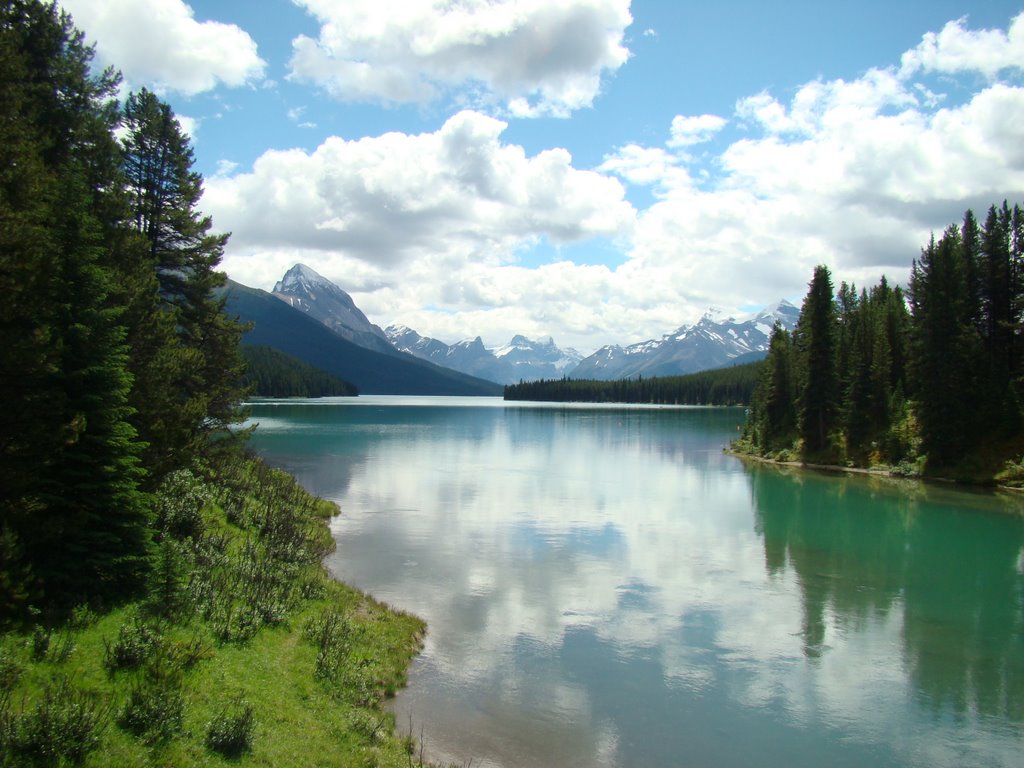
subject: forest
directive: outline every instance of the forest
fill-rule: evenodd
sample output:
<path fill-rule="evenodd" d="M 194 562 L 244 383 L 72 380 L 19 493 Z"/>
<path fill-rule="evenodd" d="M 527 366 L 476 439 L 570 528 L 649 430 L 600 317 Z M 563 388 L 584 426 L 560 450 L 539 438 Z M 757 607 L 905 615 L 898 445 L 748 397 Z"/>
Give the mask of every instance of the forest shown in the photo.
<path fill-rule="evenodd" d="M 302 397 L 356 396 L 359 389 L 352 384 L 272 347 L 257 345 L 243 345 L 241 350 L 247 366 L 241 382 L 254 396 L 279 398 Z"/>
<path fill-rule="evenodd" d="M 747 404 L 751 401 L 755 387 L 759 379 L 760 362 L 756 362 L 680 376 L 638 378 L 607 381 L 564 378 L 520 383 L 504 387 L 504 399 L 511 400 L 566 402 L 646 403 L 677 405 L 714 405 L 725 406 Z"/>
<path fill-rule="evenodd" d="M 970 209 L 959 224 L 950 224 L 938 239 L 933 236 L 913 262 L 906 291 L 883 278 L 869 290 L 842 283 L 836 291 L 827 266 L 816 267 L 792 334 L 776 326 L 750 409 L 750 416 L 738 450 L 773 458 L 860 467 L 886 467 L 907 475 L 940 475 L 973 482 L 1019 481 L 1021 449 L 1021 391 L 1024 360 L 1024 213 L 1005 202 L 990 207 L 982 223 Z"/>
<path fill-rule="evenodd" d="M 217 270 L 227 238 L 196 208 L 203 190 L 190 143 L 168 105 L 145 89 L 118 100 L 119 76 L 113 70 L 91 71 L 92 52 L 67 16 L 54 7 L 26 0 L 6 3 L 0 11 L 0 115 L 0 244 L 3 254 L 0 279 L 5 300 L 0 306 L 0 391 L 6 406 L 0 413 L 0 616 L 18 615 L 26 607 L 120 597 L 142 588 L 152 565 L 151 494 L 165 476 L 231 444 L 229 427 L 243 419 L 239 341 L 244 327 L 224 314 L 216 291 L 227 278 Z"/>
<path fill-rule="evenodd" d="M 419 619 L 391 610 L 330 577 L 321 561 L 334 544 L 325 521 L 339 510 L 245 453 L 243 324 L 224 312 L 226 275 L 218 269 L 227 239 L 197 207 L 203 191 L 189 139 L 168 105 L 147 89 L 121 95 L 115 70 L 93 71 L 93 50 L 63 10 L 39 0 L 10 0 L 0 5 L 0 361 L 0 683 L 0 766 L 232 765 L 245 756 L 262 765 L 311 764 L 322 754 L 374 765 L 404 766 L 411 751 L 380 703 L 400 686 L 425 628 Z M 344 381 L 318 379 L 276 355 L 252 349 L 254 385 L 343 388 Z M 279 376 L 290 365 L 298 377 Z"/>

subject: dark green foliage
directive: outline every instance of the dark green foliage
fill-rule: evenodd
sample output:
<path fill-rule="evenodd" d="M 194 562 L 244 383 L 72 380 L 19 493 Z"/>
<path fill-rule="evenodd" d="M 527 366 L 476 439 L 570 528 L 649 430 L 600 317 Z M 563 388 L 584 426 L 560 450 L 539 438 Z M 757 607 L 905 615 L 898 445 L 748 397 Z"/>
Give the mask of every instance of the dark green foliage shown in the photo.
<path fill-rule="evenodd" d="M 602 402 L 692 405 L 737 405 L 750 403 L 762 364 L 758 362 L 681 376 L 628 379 L 609 381 L 568 379 L 541 380 L 505 386 L 504 394 L 505 400 L 549 401 L 554 402 Z"/>
<path fill-rule="evenodd" d="M 976 367 L 980 341 L 971 316 L 967 277 L 968 271 L 959 230 L 956 226 L 950 226 L 938 242 L 931 241 L 913 266 L 910 288 L 913 351 L 912 370 L 923 448 L 932 463 L 941 466 L 949 465 L 960 459 L 975 446 L 980 434 L 975 410 L 966 406 L 974 401 L 977 393 Z"/>
<path fill-rule="evenodd" d="M 801 310 L 800 318 L 794 335 L 797 352 L 801 359 L 801 374 L 799 402 L 800 433 L 806 455 L 814 456 L 828 452 L 832 432 L 836 425 L 838 413 L 837 338 L 837 320 L 831 275 L 825 266 L 821 265 L 816 268 Z"/>
<path fill-rule="evenodd" d="M 6 3 L 0 10 L 0 57 L 5 75 L 0 85 L 0 165 L 0 286 L 6 298 L 0 309 L 0 392 L 5 402 L 0 424 L 0 525 L 13 536 L 17 557 L 0 582 L 10 584 L 3 602 L 15 602 L 26 587 L 22 578 L 31 568 L 33 592 L 44 591 L 50 601 L 75 602 L 78 597 L 120 594 L 138 587 L 148 564 L 147 504 L 138 487 L 143 475 L 138 458 L 142 448 L 130 423 L 128 353 L 121 307 L 111 300 L 120 279 L 105 236 L 114 207 L 105 191 L 117 187 L 116 145 L 111 134 L 118 115 L 113 97 L 118 80 L 110 71 L 94 76 L 89 70 L 92 53 L 66 16 L 53 7 L 27 1 Z"/>
<path fill-rule="evenodd" d="M 795 363 L 791 334 L 776 323 L 770 338 L 768 359 L 761 367 L 761 372 L 752 406 L 748 430 L 756 435 L 755 442 L 764 447 L 766 451 L 773 452 L 789 447 L 796 437 L 797 425 Z"/>
<path fill-rule="evenodd" d="M 227 317 L 223 310 L 224 298 L 214 293 L 226 283 L 226 274 L 216 271 L 229 235 L 211 234 L 212 220 L 195 210 L 202 193 L 202 177 L 191 169 L 194 159 L 191 146 L 169 106 L 146 89 L 129 96 L 124 108 L 123 168 L 130 223 L 144 244 L 147 265 L 155 272 L 159 312 L 173 320 L 174 338 L 171 345 L 165 335 L 151 348 L 143 350 L 149 364 L 158 363 L 158 376 L 150 368 L 137 371 L 158 394 L 155 413 L 145 401 L 137 404 L 143 416 L 144 438 L 159 437 L 150 447 L 151 459 L 161 470 L 184 465 L 183 460 L 201 450 L 210 436 L 241 420 L 239 379 L 245 366 L 237 348 L 245 326 Z M 176 407 L 166 408 L 170 399 Z"/>
<path fill-rule="evenodd" d="M 0 224 L 0 288 L 5 298 L 0 310 L 0 492 L 0 605 L 4 622 L 24 616 L 32 603 L 65 608 L 79 602 L 125 598 L 146 587 L 154 561 L 169 599 L 179 563 L 173 545 L 165 543 L 154 553 L 149 493 L 165 475 L 235 443 L 224 439 L 228 427 L 242 419 L 240 378 L 244 364 L 237 346 L 245 327 L 224 315 L 220 289 L 227 277 L 216 271 L 227 235 L 210 234 L 211 222 L 195 209 L 202 192 L 202 178 L 192 170 L 193 152 L 168 106 L 146 91 L 129 97 L 122 113 L 115 99 L 120 76 L 112 71 L 91 72 L 92 50 L 59 7 L 34 0 L 10 0 L 0 7 Z M 121 121 L 123 145 L 113 135 Z"/>
<path fill-rule="evenodd" d="M 205 742 L 209 749 L 231 759 L 237 758 L 251 750 L 255 727 L 253 707 L 246 701 L 238 697 L 220 711 L 215 716 L 208 724 Z"/>
<path fill-rule="evenodd" d="M 132 687 L 128 699 L 118 714 L 118 725 L 150 744 L 165 742 L 177 735 L 182 729 L 185 706 L 183 691 L 179 680 L 172 678 L 163 678 L 146 675 Z"/>
<path fill-rule="evenodd" d="M 298 397 L 353 396 L 358 395 L 358 389 L 353 385 L 337 377 L 271 347 L 245 345 L 241 349 L 247 365 L 247 370 L 242 380 L 243 384 L 257 396 L 279 398 Z"/>
<path fill-rule="evenodd" d="M 1001 464 L 1019 454 L 1021 385 L 1024 378 L 1024 213 L 1005 204 L 990 209 L 983 227 L 968 210 L 960 227 L 951 224 L 937 241 L 933 237 L 912 266 L 908 294 L 882 278 L 879 284 L 858 294 L 854 286 L 843 284 L 833 300 L 825 268 L 816 269 L 795 335 L 796 353 L 773 340 L 773 349 L 753 403 L 743 447 L 761 454 L 794 453 L 807 460 L 890 466 L 900 473 L 918 473 L 924 463 L 929 473 L 971 474 L 979 452 L 987 453 L 983 462 Z M 778 439 L 772 409 L 785 404 L 784 386 L 777 385 L 789 359 L 795 370 L 789 380 L 799 383 L 800 394 L 794 401 L 801 423 L 800 440 Z"/>

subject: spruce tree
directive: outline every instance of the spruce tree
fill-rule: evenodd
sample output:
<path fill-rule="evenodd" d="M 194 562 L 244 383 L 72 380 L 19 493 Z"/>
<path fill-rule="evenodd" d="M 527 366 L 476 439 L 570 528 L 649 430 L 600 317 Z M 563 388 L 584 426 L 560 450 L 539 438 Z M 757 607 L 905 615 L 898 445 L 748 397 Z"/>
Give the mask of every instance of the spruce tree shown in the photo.
<path fill-rule="evenodd" d="M 106 192 L 116 184 L 117 160 L 112 131 L 116 121 L 116 76 L 109 70 L 97 75 L 90 71 L 92 52 L 65 13 L 33 0 L 13 0 L 0 7 L 0 58 L 5 76 L 0 79 L 0 242 L 0 287 L 6 294 L 0 309 L 0 393 L 6 402 L 0 420 L 0 522 L 8 551 L 16 552 L 21 562 L 3 564 L 5 583 L 16 573 L 32 573 L 34 595 L 42 590 L 50 601 L 119 594 L 140 585 L 148 565 L 148 506 L 140 491 L 139 445 L 129 421 L 127 353 L 121 308 L 110 297 L 118 278 L 105 234 L 111 212 Z"/>
<path fill-rule="evenodd" d="M 153 397 L 153 406 L 138 402 L 145 436 L 152 435 L 157 450 L 151 452 L 162 472 L 186 464 L 207 445 L 209 436 L 242 419 L 239 382 L 245 365 L 237 347 L 244 327 L 224 314 L 225 297 L 216 294 L 226 281 L 226 275 L 216 270 L 229 235 L 211 233 L 212 221 L 196 209 L 202 193 L 202 177 L 192 169 L 194 158 L 190 143 L 169 106 L 146 89 L 129 96 L 124 107 L 123 167 L 131 224 L 143 243 L 146 261 L 155 275 L 162 328 L 148 339 L 139 359 L 148 370 L 159 372 L 143 380 Z M 171 344 L 167 338 L 173 328 L 176 339 Z"/>
<path fill-rule="evenodd" d="M 796 342 L 800 355 L 802 382 L 799 403 L 800 434 L 803 441 L 804 456 L 814 458 L 827 458 L 831 434 L 837 425 L 838 409 L 838 394 L 836 326 L 836 311 L 830 272 L 824 265 L 819 265 L 815 270 L 803 304 L 796 334 Z"/>
<path fill-rule="evenodd" d="M 971 320 L 971 301 L 968 280 L 968 271 L 959 228 L 951 224 L 938 242 L 932 239 L 912 268 L 910 287 L 912 343 L 912 371 L 923 452 L 927 453 L 930 469 L 951 466 L 974 448 L 981 433 L 981 426 L 976 416 L 978 391 L 976 362 L 979 358 L 981 344 L 975 327 Z"/>

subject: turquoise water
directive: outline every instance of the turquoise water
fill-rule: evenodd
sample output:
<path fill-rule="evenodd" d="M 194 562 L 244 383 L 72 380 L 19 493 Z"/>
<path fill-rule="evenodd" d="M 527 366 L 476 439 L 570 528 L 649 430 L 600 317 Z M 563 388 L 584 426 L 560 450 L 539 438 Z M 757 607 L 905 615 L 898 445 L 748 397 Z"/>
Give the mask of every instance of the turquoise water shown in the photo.
<path fill-rule="evenodd" d="M 331 523 L 339 548 L 326 563 L 338 577 L 427 620 L 430 634 L 395 705 L 400 731 L 424 737 L 426 758 L 482 766 L 1021 766 L 1024 754 L 1024 498 L 885 480 L 814 473 L 747 464 L 722 452 L 744 418 L 741 409 L 543 407 L 484 399 L 363 397 L 353 400 L 261 403 L 253 407 L 254 449 L 316 493 L 339 503 L 344 513 Z"/>

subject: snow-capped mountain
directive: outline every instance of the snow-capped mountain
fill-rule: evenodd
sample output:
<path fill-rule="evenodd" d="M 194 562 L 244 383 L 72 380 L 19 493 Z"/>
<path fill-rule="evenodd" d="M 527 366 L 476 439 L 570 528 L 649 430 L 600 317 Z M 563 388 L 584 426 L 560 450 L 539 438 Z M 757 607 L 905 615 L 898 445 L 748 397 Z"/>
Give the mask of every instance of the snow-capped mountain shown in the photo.
<path fill-rule="evenodd" d="M 304 264 L 295 264 L 276 284 L 272 292 L 274 296 L 317 320 L 342 337 L 362 347 L 393 355 L 395 350 L 382 330 L 370 322 L 345 291 Z"/>
<path fill-rule="evenodd" d="M 792 330 L 799 316 L 799 309 L 787 301 L 781 301 L 745 320 L 724 316 L 716 310 L 710 310 L 693 326 L 683 326 L 659 340 L 651 340 L 628 346 L 604 346 L 569 372 L 570 377 L 609 380 L 639 376 L 661 376 L 678 375 L 716 368 L 762 356 L 767 352 L 771 331 L 776 321 L 788 330 Z"/>
<path fill-rule="evenodd" d="M 485 347 L 480 337 L 448 345 L 436 339 L 422 336 L 415 331 L 404 326 L 390 326 L 384 331 L 396 349 L 464 373 L 505 384 L 548 378 L 559 378 L 578 364 L 583 357 L 573 349 L 560 349 L 551 338 L 534 341 L 518 334 L 507 344 L 492 350 Z"/>

